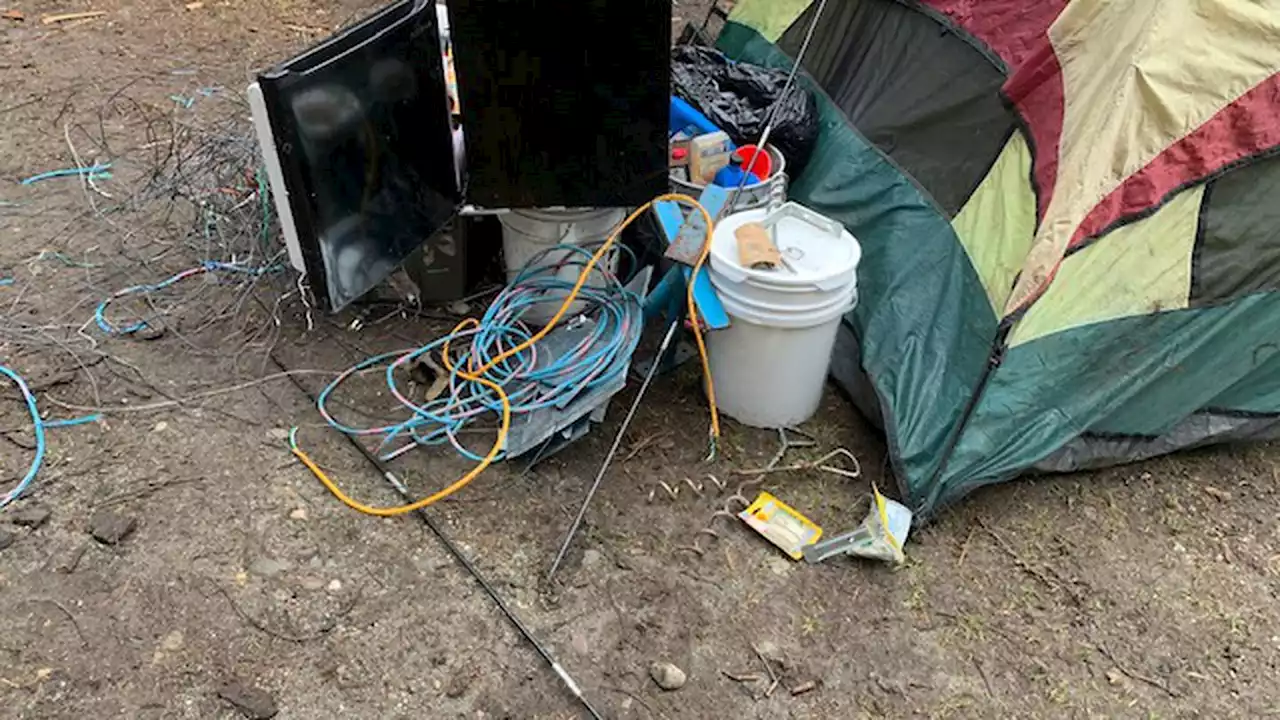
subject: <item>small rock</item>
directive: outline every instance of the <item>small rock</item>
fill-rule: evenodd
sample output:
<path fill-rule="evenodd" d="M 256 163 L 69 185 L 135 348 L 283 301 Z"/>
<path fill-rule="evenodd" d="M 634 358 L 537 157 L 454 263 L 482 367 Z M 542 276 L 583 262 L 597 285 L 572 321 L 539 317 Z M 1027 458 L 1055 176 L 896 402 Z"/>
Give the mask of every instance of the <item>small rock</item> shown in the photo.
<path fill-rule="evenodd" d="M 263 557 L 256 559 L 250 563 L 248 570 L 253 574 L 265 577 L 272 577 L 277 575 L 290 569 L 292 565 L 287 561 Z"/>
<path fill-rule="evenodd" d="M 158 421 L 153 428 L 153 432 L 159 433 L 167 430 L 169 426 L 166 421 Z"/>
<path fill-rule="evenodd" d="M 603 554 L 596 550 L 592 549 L 587 549 L 584 553 L 582 563 L 583 568 L 592 568 L 599 565 L 604 558 Z"/>
<path fill-rule="evenodd" d="M 35 529 L 43 525 L 49 518 L 51 514 L 49 510 L 42 506 L 35 505 L 22 507 L 9 513 L 8 519 L 17 525 Z"/>
<path fill-rule="evenodd" d="M 232 680 L 219 689 L 218 696 L 235 706 L 244 716 L 253 720 L 268 720 L 278 714 L 278 708 L 273 696 L 267 691 L 238 680 Z"/>
<path fill-rule="evenodd" d="M 86 542 L 79 545 L 68 552 L 55 564 L 53 571 L 64 574 L 69 574 L 75 572 L 80 562 L 89 549 L 90 543 Z"/>
<path fill-rule="evenodd" d="M 1125 684 L 1126 678 L 1122 671 L 1117 668 L 1112 668 L 1105 673 L 1107 679 L 1110 684 L 1114 686 L 1121 686 Z"/>
<path fill-rule="evenodd" d="M 302 579 L 300 583 L 303 588 L 310 591 L 318 591 L 324 588 L 325 584 L 322 579 L 313 577 L 307 577 Z"/>
<path fill-rule="evenodd" d="M 289 518 L 296 520 L 308 520 L 308 513 L 306 508 L 296 508 L 289 513 Z"/>
<path fill-rule="evenodd" d="M 454 301 L 447 306 L 447 310 L 454 315 L 463 316 L 468 315 L 471 310 L 470 306 L 468 303 L 461 301 Z"/>
<path fill-rule="evenodd" d="M 15 542 L 17 537 L 16 533 L 4 528 L 0 528 L 0 550 L 4 550 L 11 546 Z"/>
<path fill-rule="evenodd" d="M 670 662 L 654 662 L 650 667 L 650 675 L 657 685 L 664 690 L 673 691 L 684 687 L 687 681 L 687 676 L 685 672 Z"/>
<path fill-rule="evenodd" d="M 272 428 L 267 431 L 268 437 L 273 440 L 280 441 L 284 441 L 288 439 L 289 435 L 289 430 L 282 428 Z"/>
<path fill-rule="evenodd" d="M 336 578 L 328 583 L 327 588 L 329 592 L 335 593 L 341 591 L 343 585 L 341 581 Z"/>
<path fill-rule="evenodd" d="M 122 541 L 133 532 L 136 527 L 137 522 L 135 517 L 123 515 L 110 510 L 100 510 L 91 517 L 89 525 L 89 533 L 99 542 L 106 545 L 115 545 Z"/>

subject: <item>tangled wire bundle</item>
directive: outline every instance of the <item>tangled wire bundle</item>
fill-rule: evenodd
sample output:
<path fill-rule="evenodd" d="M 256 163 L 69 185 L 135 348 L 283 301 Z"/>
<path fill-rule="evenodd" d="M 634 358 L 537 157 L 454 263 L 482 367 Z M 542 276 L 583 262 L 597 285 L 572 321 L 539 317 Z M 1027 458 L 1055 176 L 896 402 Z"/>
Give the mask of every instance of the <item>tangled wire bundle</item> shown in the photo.
<path fill-rule="evenodd" d="M 452 332 L 420 348 L 373 356 L 345 371 L 325 388 L 319 398 L 319 410 L 334 429 L 356 436 L 380 436 L 378 451 L 387 461 L 416 446 L 448 443 L 462 456 L 477 462 L 483 458 L 463 445 L 458 436 L 470 425 L 501 411 L 501 402 L 491 385 L 499 386 L 508 394 L 511 415 L 519 415 L 566 404 L 581 395 L 610 382 L 624 372 L 640 338 L 643 325 L 641 299 L 626 289 L 614 273 L 597 266 L 598 283 L 584 286 L 577 296 L 586 304 L 579 318 L 568 325 L 586 330 L 568 350 L 552 358 L 537 343 L 493 362 L 535 336 L 524 316 L 536 306 L 550 303 L 559 304 L 572 284 L 559 278 L 561 268 L 584 266 L 592 256 L 590 247 L 559 245 L 540 252 L 496 298 L 480 320 L 465 320 Z M 405 420 L 384 425 L 357 427 L 338 420 L 328 406 L 333 395 L 351 377 L 385 365 L 385 382 L 390 393 L 409 414 Z M 441 395 L 420 404 L 409 396 L 398 373 L 423 359 L 446 370 L 447 383 Z M 482 376 L 488 383 L 463 377 L 463 373 L 492 365 Z M 539 265 L 548 254 L 562 254 L 569 259 L 553 265 Z M 582 318 L 588 314 L 597 319 L 589 325 Z"/>

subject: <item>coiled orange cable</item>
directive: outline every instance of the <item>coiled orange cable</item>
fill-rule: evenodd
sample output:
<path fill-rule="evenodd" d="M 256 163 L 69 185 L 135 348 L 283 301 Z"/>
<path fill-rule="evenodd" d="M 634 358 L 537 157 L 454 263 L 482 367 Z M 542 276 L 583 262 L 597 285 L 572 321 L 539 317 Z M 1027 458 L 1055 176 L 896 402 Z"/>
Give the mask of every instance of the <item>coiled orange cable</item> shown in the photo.
<path fill-rule="evenodd" d="M 511 409 L 509 397 L 498 384 L 483 376 L 503 361 L 529 348 L 550 333 L 568 311 L 596 265 L 610 250 L 623 230 L 658 202 L 673 201 L 687 206 L 702 214 L 705 225 L 704 241 L 687 287 L 687 304 L 704 375 L 705 388 L 710 408 L 712 456 L 720 436 L 720 425 L 706 347 L 694 297 L 694 284 L 710 253 L 714 221 L 708 211 L 696 200 L 688 195 L 673 193 L 658 196 L 631 213 L 611 234 L 586 264 L 562 304 L 544 328 L 520 344 L 496 356 L 481 368 L 458 372 L 460 378 L 479 383 L 497 394 L 502 406 L 500 425 L 492 447 L 479 463 L 461 478 L 443 489 L 410 504 L 387 507 L 371 506 L 348 496 L 296 443 L 296 427 L 291 431 L 289 439 L 291 451 L 336 498 L 349 507 L 362 513 L 380 517 L 395 517 L 428 507 L 465 487 L 489 467 L 505 445 L 511 422 Z M 451 336 L 479 322 L 473 318 L 467 318 L 453 328 Z M 443 358 L 448 370 L 453 373 L 447 342 L 442 349 Z"/>

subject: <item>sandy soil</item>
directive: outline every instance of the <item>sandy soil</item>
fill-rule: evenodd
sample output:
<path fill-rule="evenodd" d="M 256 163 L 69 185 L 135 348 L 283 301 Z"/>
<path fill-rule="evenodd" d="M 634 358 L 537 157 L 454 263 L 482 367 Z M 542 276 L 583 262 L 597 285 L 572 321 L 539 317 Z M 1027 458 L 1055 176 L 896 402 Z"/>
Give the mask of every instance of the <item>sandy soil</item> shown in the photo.
<path fill-rule="evenodd" d="M 421 343 L 447 328 L 450 319 L 394 318 L 351 331 L 350 316 L 312 316 L 284 287 L 261 282 L 262 307 L 240 286 L 190 280 L 170 298 L 164 332 L 110 338 L 84 325 L 108 293 L 192 267 L 217 240 L 191 202 L 143 189 L 180 135 L 211 142 L 247 115 L 236 94 L 253 72 L 316 40 L 366 9 L 359 3 L 316 0 L 206 0 L 188 5 L 150 0 L 8 0 L 26 20 L 0 20 L 0 278 L 0 360 L 26 376 L 50 418 L 82 414 L 60 404 L 109 408 L 98 423 L 51 430 L 46 465 L 25 497 L 0 516 L 0 716 L 18 718 L 236 718 L 245 713 L 223 697 L 230 683 L 261 690 L 280 718 L 573 718 L 586 716 L 545 665 L 417 520 L 374 520 L 343 508 L 288 454 L 282 431 L 298 424 L 310 453 L 352 492 L 372 502 L 393 503 L 396 496 L 343 441 L 322 428 L 307 399 L 286 380 L 264 380 L 244 390 L 181 400 L 271 375 L 270 349 L 292 368 L 339 370 L 374 352 Z M 738 523 L 715 520 L 716 537 L 701 532 L 737 483 L 721 490 L 705 477 L 761 464 L 776 451 L 773 435 L 728 424 L 723 456 L 711 467 L 701 462 L 706 417 L 696 375 L 686 371 L 657 381 L 556 585 L 541 579 L 622 414 L 616 404 L 607 427 L 529 474 L 500 466 L 433 511 L 608 718 L 1263 717 L 1280 713 L 1280 540 L 1275 445 L 1198 452 L 1105 472 L 1019 482 L 979 493 L 916 534 L 901 570 L 839 560 L 816 568 L 794 564 Z M 763 485 L 832 530 L 854 525 L 870 481 L 885 484 L 882 442 L 834 391 L 809 429 L 821 442 L 796 460 L 845 446 L 862 461 L 862 480 L 806 471 L 772 477 Z M 7 390 L 0 404 L 0 478 L 18 477 L 31 457 L 24 406 Z M 455 458 L 423 451 L 397 464 L 418 491 L 439 487 L 466 467 Z M 20 187 L 19 178 L 74 164 L 79 157 L 116 163 L 100 194 L 70 178 Z M 654 661 L 672 661 L 689 674 L 685 688 L 665 693 L 648 676 Z M 379 409 L 389 402 L 370 386 L 343 400 L 349 407 Z M 45 25 L 43 14 L 103 10 L 94 20 Z M 134 526 L 116 545 L 98 541 L 112 520 Z"/>

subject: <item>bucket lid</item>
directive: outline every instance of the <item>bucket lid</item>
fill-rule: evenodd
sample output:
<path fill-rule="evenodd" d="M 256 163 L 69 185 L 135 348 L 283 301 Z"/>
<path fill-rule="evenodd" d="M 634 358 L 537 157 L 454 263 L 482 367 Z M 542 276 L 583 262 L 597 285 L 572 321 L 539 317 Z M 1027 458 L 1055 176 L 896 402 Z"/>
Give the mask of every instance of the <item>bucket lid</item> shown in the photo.
<path fill-rule="evenodd" d="M 861 254 L 859 243 L 841 224 L 793 202 L 789 202 L 771 213 L 765 209 L 750 210 L 730 215 L 717 225 L 713 234 L 710 258 L 713 271 L 731 282 L 744 282 L 763 287 L 786 291 L 813 289 L 824 291 L 838 291 L 847 287 L 856 270 Z M 775 243 L 783 259 L 783 266 L 775 269 L 760 270 L 742 266 L 739 261 L 737 229 L 750 222 L 760 223 L 771 229 Z"/>

